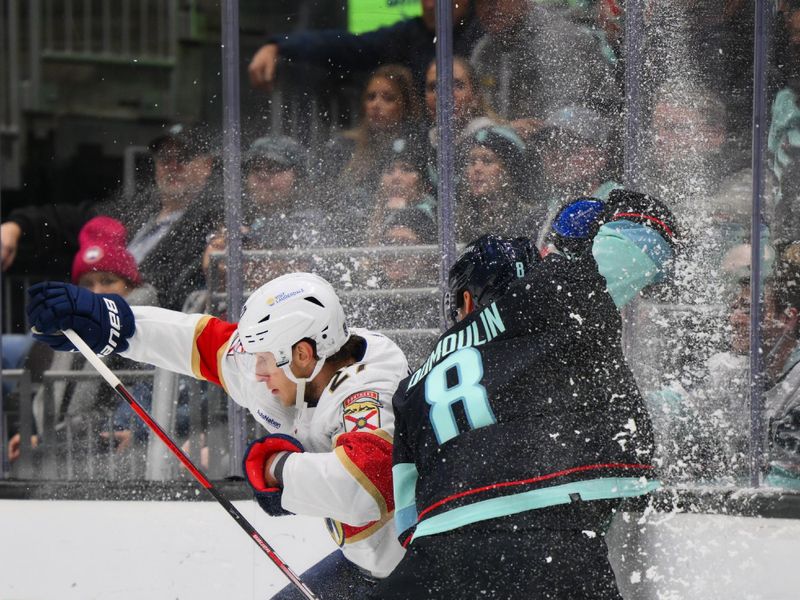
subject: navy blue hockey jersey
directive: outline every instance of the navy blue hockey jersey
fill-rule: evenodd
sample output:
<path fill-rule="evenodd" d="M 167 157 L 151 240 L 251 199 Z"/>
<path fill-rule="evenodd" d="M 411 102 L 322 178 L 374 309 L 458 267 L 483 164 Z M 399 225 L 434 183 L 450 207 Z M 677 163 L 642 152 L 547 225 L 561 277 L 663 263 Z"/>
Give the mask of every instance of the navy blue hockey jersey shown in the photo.
<path fill-rule="evenodd" d="M 401 540 L 443 532 L 479 521 L 565 504 L 641 495 L 658 486 L 650 464 L 653 447 L 651 424 L 642 398 L 621 351 L 621 318 L 590 255 L 586 260 L 569 261 L 561 256 L 550 256 L 493 304 L 469 315 L 441 336 L 427 360 L 400 386 L 393 400 L 396 422 L 393 469 L 397 525 Z"/>

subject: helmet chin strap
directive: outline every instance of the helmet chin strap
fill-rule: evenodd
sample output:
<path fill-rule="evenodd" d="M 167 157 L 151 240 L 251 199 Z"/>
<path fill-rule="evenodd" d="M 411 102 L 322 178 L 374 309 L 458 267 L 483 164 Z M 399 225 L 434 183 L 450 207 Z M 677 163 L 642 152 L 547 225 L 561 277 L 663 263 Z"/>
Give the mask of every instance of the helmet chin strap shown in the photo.
<path fill-rule="evenodd" d="M 298 410 L 304 410 L 306 406 L 305 399 L 305 391 L 307 382 L 311 381 L 318 375 L 325 363 L 325 358 L 319 358 L 311 374 L 307 378 L 302 378 L 295 376 L 291 369 L 291 363 L 288 363 L 282 367 L 281 367 L 289 379 L 296 384 L 296 392 L 295 405 Z"/>

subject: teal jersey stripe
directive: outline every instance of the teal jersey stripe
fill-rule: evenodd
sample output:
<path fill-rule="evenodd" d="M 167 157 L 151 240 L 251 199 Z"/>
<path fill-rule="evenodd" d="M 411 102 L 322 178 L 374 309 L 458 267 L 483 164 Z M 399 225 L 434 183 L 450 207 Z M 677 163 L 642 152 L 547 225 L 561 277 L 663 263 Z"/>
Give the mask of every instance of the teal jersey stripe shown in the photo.
<path fill-rule="evenodd" d="M 392 469 L 393 479 L 393 488 L 395 503 L 395 508 L 394 519 L 398 533 L 401 533 L 415 524 L 417 520 L 417 513 L 415 501 L 416 489 L 416 484 L 418 477 L 418 472 L 416 466 L 412 463 L 399 463 L 394 465 Z"/>
<path fill-rule="evenodd" d="M 409 506 L 401 509 L 395 508 L 394 515 L 394 521 L 397 533 L 401 534 L 415 525 L 418 519 L 417 511 L 415 506 Z"/>
<path fill-rule="evenodd" d="M 628 478 L 602 478 L 537 489 L 522 493 L 485 500 L 457 508 L 424 520 L 418 524 L 412 540 L 418 537 L 446 532 L 472 523 L 571 502 L 570 495 L 579 494 L 582 501 L 633 497 L 643 495 L 661 487 L 660 481 L 632 477 Z"/>

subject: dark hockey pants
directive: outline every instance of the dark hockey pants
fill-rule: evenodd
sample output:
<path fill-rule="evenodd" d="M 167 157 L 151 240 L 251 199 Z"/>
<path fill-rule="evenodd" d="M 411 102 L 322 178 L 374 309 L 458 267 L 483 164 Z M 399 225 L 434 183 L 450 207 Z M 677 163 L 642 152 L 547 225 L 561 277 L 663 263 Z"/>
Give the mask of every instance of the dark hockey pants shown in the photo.
<path fill-rule="evenodd" d="M 464 600 L 472 598 L 486 600 L 621 600 L 602 533 L 571 529 L 526 529 L 513 531 L 482 528 L 479 523 L 450 532 L 418 538 L 408 548 L 407 554 L 392 574 L 378 583 L 371 598 L 385 600 Z"/>
<path fill-rule="evenodd" d="M 344 556 L 340 550 L 336 550 L 301 574 L 299 578 L 322 600 L 349 600 L 367 598 L 370 591 L 374 588 L 375 580 L 367 576 L 361 570 L 348 560 Z M 290 584 L 271 598 L 275 600 L 304 600 L 303 594 L 299 592 L 295 586 Z"/>

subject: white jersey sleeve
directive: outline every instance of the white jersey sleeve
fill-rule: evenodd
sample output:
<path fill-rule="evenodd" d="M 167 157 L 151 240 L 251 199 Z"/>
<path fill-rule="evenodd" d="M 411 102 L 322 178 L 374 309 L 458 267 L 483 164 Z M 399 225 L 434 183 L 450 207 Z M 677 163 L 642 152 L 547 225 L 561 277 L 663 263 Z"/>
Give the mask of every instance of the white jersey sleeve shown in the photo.
<path fill-rule="evenodd" d="M 129 339 L 129 348 L 121 354 L 125 357 L 220 385 L 236 402 L 249 410 L 255 418 L 271 433 L 289 433 L 294 419 L 294 409 L 282 406 L 263 383 L 256 382 L 252 375 L 243 371 L 242 363 L 234 359 L 237 340 L 236 325 L 208 315 L 183 313 L 155 307 L 132 306 L 136 325 L 135 334 Z"/>

